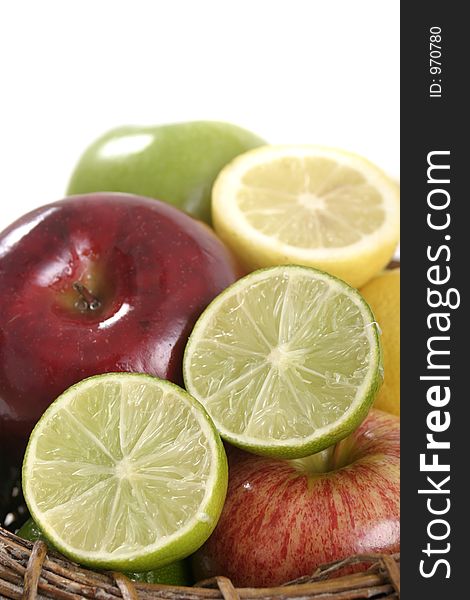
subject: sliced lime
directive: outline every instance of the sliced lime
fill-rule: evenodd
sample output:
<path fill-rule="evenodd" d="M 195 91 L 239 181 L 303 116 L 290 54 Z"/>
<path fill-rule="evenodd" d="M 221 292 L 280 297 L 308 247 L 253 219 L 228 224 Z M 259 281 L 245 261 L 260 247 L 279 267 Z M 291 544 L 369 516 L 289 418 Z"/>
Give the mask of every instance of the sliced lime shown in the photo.
<path fill-rule="evenodd" d="M 235 445 L 258 454 L 290 458 L 302 457 L 321 451 L 349 434 L 365 418 L 381 382 L 381 353 L 378 332 L 372 313 L 359 292 L 342 281 L 315 269 L 297 266 L 279 266 L 254 272 L 239 280 L 216 298 L 201 315 L 190 337 L 184 356 L 184 377 L 187 390 L 205 406 L 222 436 Z"/>
<path fill-rule="evenodd" d="M 215 527 L 224 503 L 228 478 L 225 452 L 212 422 L 200 404 L 175 385 L 144 374 L 111 373 L 88 378 L 66 390 L 46 411 L 31 434 L 23 465 L 23 487 L 25 499 L 32 516 L 44 534 L 58 550 L 75 561 L 94 567 L 131 571 L 140 571 L 154 569 L 189 555 L 205 541 Z"/>

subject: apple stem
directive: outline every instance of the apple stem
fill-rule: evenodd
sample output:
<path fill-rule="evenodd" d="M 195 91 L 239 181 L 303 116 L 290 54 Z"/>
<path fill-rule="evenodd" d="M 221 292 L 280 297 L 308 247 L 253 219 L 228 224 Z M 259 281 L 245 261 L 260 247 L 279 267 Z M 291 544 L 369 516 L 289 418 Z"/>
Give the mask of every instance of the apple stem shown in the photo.
<path fill-rule="evenodd" d="M 98 310 L 101 306 L 101 302 L 80 282 L 77 281 L 73 283 L 73 289 L 79 294 L 79 298 L 75 304 L 76 308 L 83 312 L 92 311 Z"/>
<path fill-rule="evenodd" d="M 301 472 L 305 473 L 306 472 L 312 475 L 322 473 L 330 472 L 336 468 L 336 452 L 337 444 L 336 444 L 308 457 L 297 459 L 291 459 L 289 462 Z"/>
<path fill-rule="evenodd" d="M 317 467 L 319 468 L 319 472 L 329 472 L 334 469 L 335 457 L 335 452 L 337 444 L 329 447 L 324 450 L 317 455 L 318 459 Z"/>

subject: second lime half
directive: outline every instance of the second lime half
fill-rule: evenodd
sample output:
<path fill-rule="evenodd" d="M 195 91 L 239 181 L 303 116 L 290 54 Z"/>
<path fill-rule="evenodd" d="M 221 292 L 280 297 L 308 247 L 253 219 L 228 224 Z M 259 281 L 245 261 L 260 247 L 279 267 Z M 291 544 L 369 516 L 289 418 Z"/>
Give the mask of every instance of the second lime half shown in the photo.
<path fill-rule="evenodd" d="M 315 269 L 293 265 L 274 267 L 254 272 L 236 282 L 213 301 L 200 317 L 189 339 L 184 358 L 184 377 L 187 390 L 205 406 L 223 438 L 235 445 L 258 454 L 288 458 L 299 458 L 324 450 L 352 432 L 366 416 L 382 380 L 381 352 L 378 328 L 371 310 L 358 291 L 339 279 Z"/>

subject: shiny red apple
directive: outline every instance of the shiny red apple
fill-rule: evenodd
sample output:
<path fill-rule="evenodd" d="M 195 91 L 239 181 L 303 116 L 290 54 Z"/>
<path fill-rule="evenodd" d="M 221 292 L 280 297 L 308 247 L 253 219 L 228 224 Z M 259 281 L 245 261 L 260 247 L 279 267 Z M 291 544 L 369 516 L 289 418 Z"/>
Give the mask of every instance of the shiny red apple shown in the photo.
<path fill-rule="evenodd" d="M 239 276 L 238 270 L 229 252 L 207 226 L 171 206 L 151 199 L 126 194 L 105 193 L 71 197 L 39 208 L 22 217 L 0 234 L 0 452 L 20 456 L 32 428 L 46 407 L 66 388 L 87 376 L 110 371 L 133 371 L 150 373 L 181 384 L 182 355 L 187 338 L 196 319 L 210 301 Z"/>
<path fill-rule="evenodd" d="M 194 568 L 197 579 L 220 575 L 229 576 L 237 586 L 272 586 L 306 575 L 312 574 L 318 565 L 360 553 L 379 552 L 392 553 L 400 550 L 399 505 L 400 495 L 399 472 L 399 418 L 374 409 L 358 429 L 329 452 L 304 459 L 282 460 L 255 456 L 236 450 L 229 453 L 229 487 L 226 502 L 219 522 L 210 538 L 194 557 Z"/>

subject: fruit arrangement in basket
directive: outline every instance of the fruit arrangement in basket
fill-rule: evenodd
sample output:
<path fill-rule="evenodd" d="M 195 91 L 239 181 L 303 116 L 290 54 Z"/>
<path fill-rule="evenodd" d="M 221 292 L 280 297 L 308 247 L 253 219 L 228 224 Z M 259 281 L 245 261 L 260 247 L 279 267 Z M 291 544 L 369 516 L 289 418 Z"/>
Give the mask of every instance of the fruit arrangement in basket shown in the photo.
<path fill-rule="evenodd" d="M 41 539 L 68 559 L 91 569 L 118 571 L 137 581 L 184 585 L 215 576 L 227 576 L 236 586 L 275 586 L 313 573 L 321 564 L 369 553 L 399 553 L 399 269 L 387 270 L 400 236 L 398 186 L 375 165 L 351 153 L 318 146 L 271 146 L 250 132 L 223 123 L 199 122 L 151 128 L 120 128 L 100 138 L 84 153 L 72 175 L 66 197 L 30 212 L 0 233 L 0 437 L 4 462 L 22 465 L 22 487 L 30 518 L 17 534 L 27 539 Z"/>

